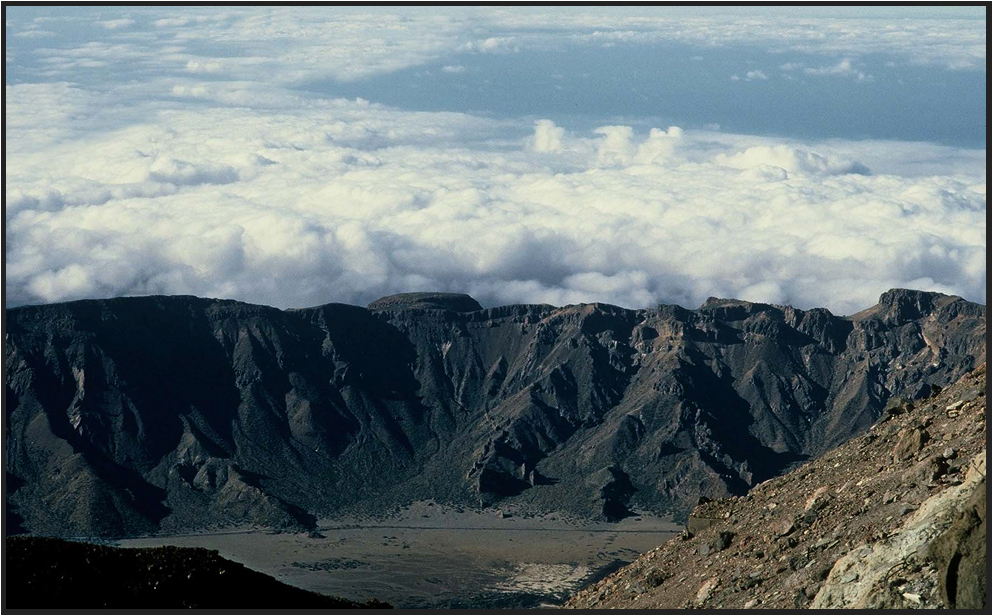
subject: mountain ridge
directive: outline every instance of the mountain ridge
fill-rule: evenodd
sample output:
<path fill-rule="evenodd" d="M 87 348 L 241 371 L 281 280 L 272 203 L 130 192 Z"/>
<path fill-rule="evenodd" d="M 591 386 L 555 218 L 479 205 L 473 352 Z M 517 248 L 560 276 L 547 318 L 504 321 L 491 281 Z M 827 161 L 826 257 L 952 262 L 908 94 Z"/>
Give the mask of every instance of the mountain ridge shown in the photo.
<path fill-rule="evenodd" d="M 708 300 L 697 311 L 670 305 L 634 311 L 607 304 L 523 305 L 484 308 L 466 295 L 429 293 L 388 296 L 363 308 L 340 303 L 290 310 L 185 295 L 90 300 L 8 309 L 5 349 L 8 438 L 7 477 L 17 486 L 10 499 L 29 531 L 59 534 L 128 534 L 180 530 L 217 524 L 312 525 L 316 517 L 359 505 L 379 509 L 426 498 L 476 506 L 505 501 L 544 510 L 562 508 L 585 516 L 617 518 L 637 508 L 686 514 L 699 497 L 739 492 L 868 428 L 891 395 L 920 396 L 968 371 L 985 355 L 985 307 L 952 296 L 893 289 L 876 306 L 848 318 L 827 311 L 731 300 Z"/>

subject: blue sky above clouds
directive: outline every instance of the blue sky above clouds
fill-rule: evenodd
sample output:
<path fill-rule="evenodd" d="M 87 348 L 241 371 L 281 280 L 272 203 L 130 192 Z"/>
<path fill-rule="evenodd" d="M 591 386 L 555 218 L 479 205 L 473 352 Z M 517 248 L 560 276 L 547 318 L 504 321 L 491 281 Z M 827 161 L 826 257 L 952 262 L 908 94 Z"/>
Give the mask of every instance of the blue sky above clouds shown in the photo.
<path fill-rule="evenodd" d="M 842 7 L 815 9 L 600 8 L 406 9 L 370 7 L 247 8 L 7 7 L 5 30 L 7 152 L 5 249 L 7 305 L 150 293 L 194 293 L 290 307 L 337 301 L 363 303 L 392 292 L 432 289 L 468 292 L 484 303 L 604 301 L 635 307 L 672 302 L 694 307 L 711 294 L 829 308 L 842 314 L 870 305 L 887 287 L 906 286 L 956 293 L 981 302 L 985 296 L 986 23 L 983 8 Z"/>

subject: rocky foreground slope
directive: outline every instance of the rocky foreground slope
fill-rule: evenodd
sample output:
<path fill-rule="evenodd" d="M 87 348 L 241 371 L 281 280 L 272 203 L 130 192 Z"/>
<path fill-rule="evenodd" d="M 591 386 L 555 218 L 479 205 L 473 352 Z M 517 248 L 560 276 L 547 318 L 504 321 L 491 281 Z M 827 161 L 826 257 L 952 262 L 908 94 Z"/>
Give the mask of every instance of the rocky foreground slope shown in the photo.
<path fill-rule="evenodd" d="M 683 535 L 640 557 L 632 564 L 574 596 L 566 606 L 573 608 L 688 609 L 810 608 L 911 609 L 920 608 L 989 609 L 988 587 L 986 455 L 988 377 L 985 365 L 936 396 L 910 403 L 895 403 L 886 416 L 863 435 L 786 474 L 755 487 L 747 495 L 706 502 L 695 508 Z"/>
<path fill-rule="evenodd" d="M 379 512 L 417 499 L 476 506 L 509 500 L 524 508 L 615 520 L 636 509 L 685 515 L 702 495 L 713 498 L 744 493 L 752 486 L 861 433 L 877 419 L 890 396 L 919 397 L 968 373 L 986 354 L 986 308 L 957 297 L 898 289 L 884 293 L 875 307 L 846 318 L 823 311 L 712 298 L 695 311 L 669 305 L 631 311 L 603 304 L 569 306 L 521 305 L 485 309 L 465 295 L 411 294 L 384 298 L 365 308 L 338 304 L 288 311 L 230 301 L 183 297 L 120 298 L 7 309 L 5 375 L 7 529 L 62 536 L 131 535 L 238 524 L 274 527 L 313 526 L 316 517 L 358 507 Z"/>
<path fill-rule="evenodd" d="M 5 540 L 5 576 L 4 609 L 61 609 L 72 610 L 141 609 L 173 610 L 198 609 L 383 609 L 391 606 L 374 600 L 361 603 L 314 593 L 284 584 L 273 578 L 221 557 L 214 550 L 168 547 L 140 549 L 127 549 L 71 542 L 49 538 L 30 538 L 12 537 Z"/>

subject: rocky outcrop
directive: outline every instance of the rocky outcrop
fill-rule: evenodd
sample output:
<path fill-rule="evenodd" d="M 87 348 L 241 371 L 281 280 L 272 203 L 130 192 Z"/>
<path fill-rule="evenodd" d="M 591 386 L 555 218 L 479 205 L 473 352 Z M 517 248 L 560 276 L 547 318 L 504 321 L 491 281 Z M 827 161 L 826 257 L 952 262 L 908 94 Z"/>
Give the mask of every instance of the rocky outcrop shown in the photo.
<path fill-rule="evenodd" d="M 958 562 L 951 563 L 962 547 L 971 554 L 976 548 L 948 536 L 938 544 L 936 540 L 943 530 L 949 529 L 952 518 L 961 516 L 962 507 L 985 479 L 986 467 L 986 451 L 977 454 L 970 460 L 962 483 L 933 495 L 922 503 L 903 525 L 877 542 L 858 547 L 836 561 L 810 607 L 814 609 L 899 609 L 908 607 L 907 603 L 919 605 L 923 603 L 921 588 L 914 588 L 915 592 L 893 592 L 893 571 L 906 568 L 911 563 L 934 567 L 934 563 L 926 563 L 918 556 L 925 553 L 933 546 L 939 553 L 941 569 L 935 572 L 939 585 L 945 585 L 946 591 L 928 599 L 941 599 L 947 608 L 955 608 L 957 596 Z M 982 581 L 972 578 L 963 594 L 970 596 L 982 593 Z M 981 554 L 986 554 L 984 542 Z M 945 559 L 944 551 L 951 551 Z M 946 589 L 951 585 L 951 593 Z"/>
<path fill-rule="evenodd" d="M 949 528 L 928 546 L 937 570 L 939 591 L 943 604 L 950 609 L 989 610 L 989 562 L 987 532 L 987 512 L 988 500 L 986 479 L 984 475 L 977 484 L 967 502 Z M 985 465 L 985 457 L 982 462 L 976 461 L 977 475 L 979 464 Z"/>
<path fill-rule="evenodd" d="M 987 373 L 985 365 L 934 397 L 907 403 L 872 426 L 867 433 L 782 476 L 757 485 L 747 495 L 704 502 L 696 507 L 689 518 L 696 526 L 573 597 L 566 607 L 585 609 L 754 609 L 913 609 L 920 608 L 981 609 L 987 607 L 988 556 L 986 550 L 986 447 Z M 915 444 L 911 455 L 892 456 L 895 448 L 904 451 L 908 439 Z M 926 432 L 930 438 L 907 437 Z"/>
<path fill-rule="evenodd" d="M 339 304 L 285 311 L 231 301 L 181 297 L 125 298 L 7 309 L 5 395 L 9 513 L 25 531 L 66 536 L 129 535 L 237 524 L 306 528 L 319 516 L 351 509 L 381 510 L 422 498 L 462 505 L 513 503 L 525 509 L 564 510 L 588 518 L 615 519 L 636 510 L 671 512 L 683 519 L 703 496 L 714 499 L 740 493 L 867 430 L 894 395 L 914 400 L 968 372 L 986 352 L 985 308 L 953 296 L 897 290 L 884 294 L 878 306 L 848 318 L 822 311 L 712 298 L 696 311 L 674 306 L 635 311 L 602 304 L 570 306 L 522 305 L 483 309 L 467 295 L 408 294 L 381 299 L 364 308 Z M 910 430 L 899 456 L 914 456 L 934 442 L 933 429 Z"/>

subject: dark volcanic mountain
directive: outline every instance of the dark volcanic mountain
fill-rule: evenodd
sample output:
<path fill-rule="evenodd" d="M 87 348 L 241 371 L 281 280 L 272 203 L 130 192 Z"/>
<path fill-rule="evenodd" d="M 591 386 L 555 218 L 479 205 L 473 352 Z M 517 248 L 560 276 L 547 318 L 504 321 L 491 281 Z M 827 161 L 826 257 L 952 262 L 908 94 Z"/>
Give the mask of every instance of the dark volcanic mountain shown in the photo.
<path fill-rule="evenodd" d="M 419 499 L 471 504 L 513 501 L 524 506 L 614 518 L 634 507 L 685 514 L 700 498 L 738 493 L 862 432 L 878 418 L 890 396 L 918 397 L 956 380 L 985 359 L 986 308 L 954 296 L 892 289 L 874 307 L 853 316 L 715 298 L 694 311 L 675 306 L 635 311 L 602 304 L 570 306 L 522 305 L 483 309 L 468 295 L 414 294 L 384 298 L 366 308 L 337 304 L 287 311 L 232 301 L 150 296 L 8 309 L 5 346 L 6 476 L 10 530 L 73 536 L 122 535 L 240 523 L 280 526 L 310 525 L 318 516 L 350 508 L 384 508 Z"/>

